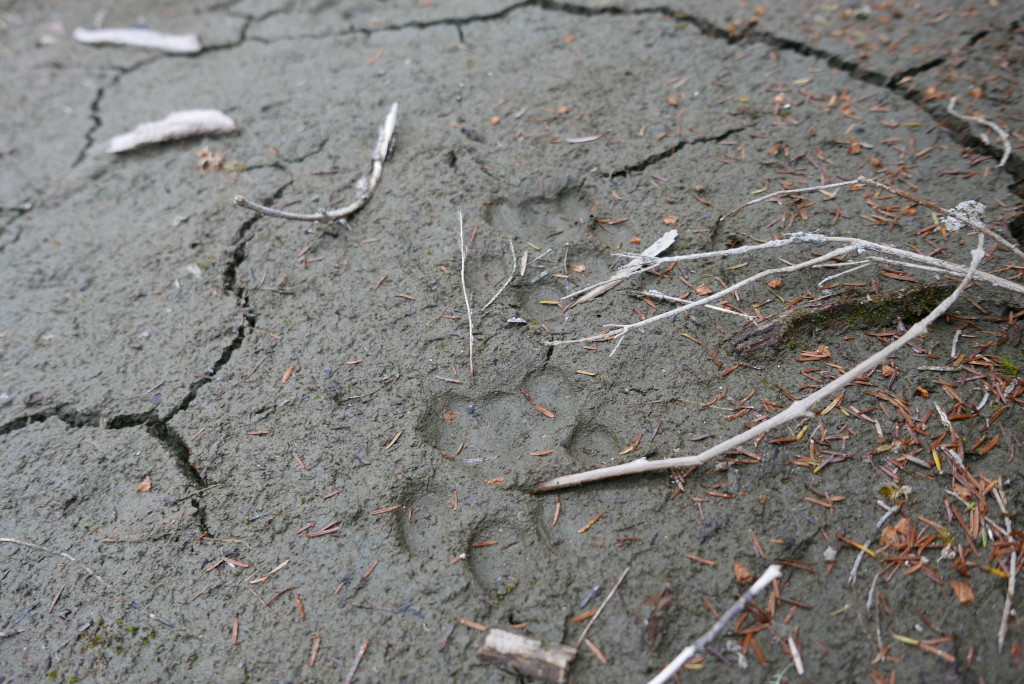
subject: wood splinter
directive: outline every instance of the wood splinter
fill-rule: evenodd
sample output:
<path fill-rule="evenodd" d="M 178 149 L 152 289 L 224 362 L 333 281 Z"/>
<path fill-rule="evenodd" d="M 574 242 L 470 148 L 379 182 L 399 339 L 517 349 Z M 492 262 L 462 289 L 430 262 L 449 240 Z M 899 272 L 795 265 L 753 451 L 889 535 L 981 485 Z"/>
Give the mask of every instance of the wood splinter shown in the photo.
<path fill-rule="evenodd" d="M 567 672 L 577 652 L 575 648 L 561 644 L 546 646 L 538 640 L 503 630 L 493 628 L 488 630 L 477 652 L 478 657 L 491 661 L 500 668 L 511 673 L 529 677 L 533 677 L 560 684 L 567 681 Z"/>

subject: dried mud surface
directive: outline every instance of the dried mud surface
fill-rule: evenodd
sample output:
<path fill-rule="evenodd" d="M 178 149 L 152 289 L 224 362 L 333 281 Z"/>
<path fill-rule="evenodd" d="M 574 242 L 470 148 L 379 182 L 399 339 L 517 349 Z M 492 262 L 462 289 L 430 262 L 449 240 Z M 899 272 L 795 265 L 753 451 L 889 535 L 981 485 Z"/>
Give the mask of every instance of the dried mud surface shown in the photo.
<path fill-rule="evenodd" d="M 838 407 L 679 478 L 657 472 L 539 496 L 530 488 L 553 476 L 633 459 L 694 453 L 739 431 L 878 349 L 903 322 L 898 311 L 802 326 L 762 345 L 735 345 L 749 330 L 742 318 L 704 311 L 630 334 L 613 357 L 608 344 L 545 346 L 655 313 L 636 293 L 648 287 L 676 295 L 725 284 L 809 254 L 797 249 L 698 262 L 622 285 L 594 301 L 563 311 L 559 299 L 617 269 L 619 251 L 637 251 L 675 226 L 674 255 L 756 243 L 793 229 L 861 237 L 964 262 L 976 238 L 936 229 L 933 212 L 864 188 L 760 204 L 718 224 L 722 213 L 764 192 L 872 175 L 948 207 L 968 198 L 987 204 L 994 229 L 1020 239 L 1021 155 L 998 167 L 1002 146 L 992 130 L 948 115 L 948 98 L 1004 127 L 1019 147 L 1024 30 L 1019 9 L 1009 2 L 528 2 L 240 0 L 103 3 L 0 1 L 0 53 L 5 68 L 0 146 L 0 681 L 342 681 L 493 681 L 515 679 L 475 657 L 480 635 L 456 618 L 574 645 L 585 624 L 573 618 L 596 606 L 625 568 L 631 571 L 589 633 L 569 674 L 572 681 L 646 681 L 740 595 L 735 563 L 757 576 L 773 561 L 786 569 L 774 593 L 717 641 L 685 681 L 799 681 L 787 638 L 798 642 L 806 681 L 1013 681 L 1023 676 L 1021 623 L 1014 610 L 1004 650 L 996 649 L 1011 545 L 979 537 L 966 489 L 930 466 L 932 440 L 944 429 L 935 408 L 955 412 L 970 475 L 1002 487 L 1010 514 L 1024 512 L 1022 465 L 1020 297 L 977 284 L 931 332 L 846 393 Z M 257 217 L 231 204 L 236 194 L 290 209 L 341 206 L 367 166 L 377 128 L 390 102 L 399 103 L 399 138 L 373 200 L 344 227 Z M 112 158 L 102 144 L 141 122 L 188 108 L 220 108 L 237 121 L 236 135 L 163 144 Z M 73 43 L 75 26 L 128 26 L 142 19 L 158 31 L 199 33 L 205 49 L 187 57 Z M 775 317 L 795 298 L 822 296 L 819 272 L 788 275 L 778 289 L 758 283 L 731 304 Z M 922 548 L 881 549 L 878 499 L 900 485 L 910 488 L 898 501 Z M 914 284 L 873 267 L 846 276 L 833 293 L 882 297 Z M 474 313 L 473 377 L 460 276 L 459 211 L 469 245 L 464 274 Z M 1014 278 L 1022 266 L 991 244 L 983 268 Z M 480 309 L 512 272 L 510 247 L 532 261 L 485 312 Z M 955 344 L 964 364 L 949 374 L 920 368 L 946 363 Z M 847 584 L 858 550 L 850 541 L 877 549 Z M 821 346 L 830 358 L 798 361 Z M 914 271 L 918 287 L 941 282 Z"/>

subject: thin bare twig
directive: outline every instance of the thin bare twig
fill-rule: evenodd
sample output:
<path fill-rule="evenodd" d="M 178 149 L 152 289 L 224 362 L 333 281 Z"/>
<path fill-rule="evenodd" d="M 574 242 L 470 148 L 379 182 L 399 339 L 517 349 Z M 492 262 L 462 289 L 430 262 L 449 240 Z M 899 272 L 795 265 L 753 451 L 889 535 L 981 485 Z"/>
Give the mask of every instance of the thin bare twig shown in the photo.
<path fill-rule="evenodd" d="M 772 275 L 783 274 L 803 269 L 818 263 L 823 263 L 858 249 L 858 245 L 849 245 L 799 264 L 769 269 L 751 276 L 717 292 L 679 307 L 670 310 L 635 323 L 623 325 L 615 324 L 610 324 L 606 327 L 613 328 L 602 335 L 596 335 L 591 337 L 568 340 L 548 340 L 543 344 L 554 346 L 584 342 L 592 342 L 616 340 L 633 330 L 647 326 L 678 315 L 688 310 L 701 306 L 705 306 L 742 287 Z"/>
<path fill-rule="evenodd" d="M 626 567 L 606 597 L 589 621 L 580 635 L 575 646 L 577 650 L 582 643 L 590 629 L 607 604 L 611 599 L 629 572 L 630 568 Z"/>
<path fill-rule="evenodd" d="M 365 640 L 358 650 L 353 663 L 344 680 L 344 684 L 351 684 L 355 677 L 356 672 L 370 644 L 369 640 Z"/>
<path fill-rule="evenodd" d="M 370 173 L 356 181 L 356 199 L 350 204 L 338 209 L 321 211 L 313 214 L 305 214 L 289 212 L 258 204 L 238 195 L 234 199 L 235 204 L 267 216 L 291 220 L 311 222 L 333 220 L 342 222 L 363 208 L 373 194 L 380 180 L 384 164 L 391 150 L 397 118 L 397 103 L 393 103 L 389 109 L 384 122 L 379 129 L 376 143 L 371 157 L 372 165 Z"/>
<path fill-rule="evenodd" d="M 473 323 L 471 306 L 465 279 L 466 251 L 464 236 L 463 212 L 459 211 L 459 236 L 461 260 L 460 279 L 467 313 L 469 332 L 469 365 L 470 377 L 472 378 L 474 374 L 473 357 Z"/>
<path fill-rule="evenodd" d="M 856 581 L 859 568 L 866 554 L 865 550 L 861 549 L 856 558 L 846 582 L 847 586 L 853 586 Z M 894 506 L 890 507 L 885 505 L 882 501 L 876 501 L 876 503 L 886 510 L 886 513 L 880 518 L 876 524 L 876 530 L 880 530 L 889 517 L 899 510 L 899 506 Z"/>
<path fill-rule="evenodd" d="M 991 238 L 1020 258 L 1024 258 L 1024 252 L 1019 247 L 997 233 L 980 221 L 955 209 L 951 211 L 933 202 L 921 199 L 895 187 L 864 176 L 851 180 L 816 186 L 777 191 L 757 198 L 735 208 L 718 219 L 719 223 L 734 215 L 746 207 L 784 195 L 794 195 L 802 193 L 859 184 L 869 185 L 892 193 L 902 198 L 928 208 L 944 216 L 959 220 Z"/>
<path fill-rule="evenodd" d="M 512 260 L 512 266 L 511 273 L 504 283 L 499 288 L 496 292 L 481 309 L 479 313 L 483 314 L 486 310 L 502 293 L 508 286 L 514 278 L 516 274 L 517 259 L 513 243 L 511 238 L 509 238 L 509 244 Z"/>
<path fill-rule="evenodd" d="M 988 127 L 995 131 L 1000 138 L 1003 146 L 1003 154 L 998 165 L 1000 167 L 1004 166 L 1008 160 L 1012 150 L 1012 145 L 1010 141 L 1008 133 L 1002 128 L 996 124 L 982 117 L 966 115 L 956 112 L 954 108 L 958 97 L 953 95 L 950 99 L 946 110 L 952 115 L 962 120 L 972 121 Z"/>
<path fill-rule="evenodd" d="M 653 242 L 650 246 L 618 270 L 607 280 L 561 298 L 569 299 L 579 296 L 569 307 L 575 306 L 595 298 L 617 286 L 621 281 L 646 269 L 643 265 L 645 258 L 654 257 L 662 253 L 673 244 L 678 235 L 678 230 L 672 229 Z"/>
<path fill-rule="evenodd" d="M 822 265 L 849 252 L 874 251 L 910 261 L 892 260 L 869 255 L 868 259 L 962 278 L 967 269 L 960 264 L 886 245 L 856 238 L 827 236 L 814 233 L 799 232 L 760 244 L 743 246 L 719 251 L 666 257 L 646 257 L 642 255 L 625 255 L 644 259 L 650 262 L 644 271 L 665 264 L 721 256 L 743 255 L 751 252 L 800 244 L 828 245 L 833 244 L 846 245 L 824 255 L 800 263 L 763 271 L 701 299 L 630 324 L 606 324 L 607 332 L 583 338 L 544 341 L 549 346 L 618 340 L 628 333 L 663 321 L 699 306 L 709 307 L 709 303 L 746 286 L 770 276 L 783 274 Z M 981 270 L 975 270 L 974 279 L 1018 294 L 1024 294 L 1024 285 Z M 967 217 L 957 214 L 953 219 L 959 220 Z"/>
<path fill-rule="evenodd" d="M 39 550 L 47 553 L 61 556 L 79 565 L 86 571 L 88 575 L 94 577 L 102 584 L 109 587 L 110 585 L 99 575 L 81 561 L 64 552 L 57 551 L 45 546 L 25 541 L 12 538 L 0 538 L 0 543 L 9 543 Z"/>
<path fill-rule="evenodd" d="M 647 684 L 663 684 L 671 679 L 675 673 L 691 659 L 702 651 L 728 626 L 753 598 L 774 580 L 781 576 L 781 565 L 774 565 L 769 566 L 757 581 L 726 611 L 712 627 L 689 646 L 677 655 L 675 659 Z"/>
<path fill-rule="evenodd" d="M 701 464 L 793 419 L 807 416 L 816 403 L 833 394 L 862 375 L 872 370 L 909 342 L 927 332 L 929 325 L 948 310 L 971 281 L 984 254 L 984 233 L 978 233 L 978 245 L 972 252 L 972 260 L 963 279 L 954 291 L 926 316 L 912 326 L 908 331 L 891 343 L 824 386 L 761 423 L 697 455 L 649 461 L 645 457 L 620 465 L 555 478 L 542 483 L 535 488 L 534 492 L 543 492 L 610 478 L 670 468 L 684 467 Z"/>
<path fill-rule="evenodd" d="M 999 627 L 997 640 L 999 652 L 1002 652 L 1008 630 L 1014 600 L 1017 571 L 1018 552 L 1015 547 L 1010 556 L 1010 566 L 1007 591 Z M 1001 485 L 992 490 L 994 495 L 1004 517 L 1004 523 L 1008 531 L 1011 529 L 1011 520 L 1005 504 L 1005 496 Z"/>

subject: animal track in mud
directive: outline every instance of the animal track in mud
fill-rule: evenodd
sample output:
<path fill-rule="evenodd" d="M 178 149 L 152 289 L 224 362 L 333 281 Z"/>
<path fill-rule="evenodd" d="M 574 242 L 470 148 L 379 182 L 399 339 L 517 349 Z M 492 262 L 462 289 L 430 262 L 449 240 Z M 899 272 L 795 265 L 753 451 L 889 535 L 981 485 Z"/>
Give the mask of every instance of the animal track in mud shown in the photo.
<path fill-rule="evenodd" d="M 540 190 L 540 194 L 520 200 L 499 199 L 484 207 L 483 219 L 489 224 L 506 232 L 537 243 L 553 233 L 571 230 L 584 230 L 591 220 L 595 205 L 580 187 L 566 182 L 558 187 Z M 566 239 L 578 237 L 570 234 Z"/>
<path fill-rule="evenodd" d="M 592 418 L 584 418 L 573 425 L 564 445 L 574 464 L 579 467 L 593 467 L 602 460 L 617 453 L 623 448 L 621 441 L 608 429 Z"/>
<path fill-rule="evenodd" d="M 459 538 L 460 531 L 451 506 L 452 493 L 434 478 L 408 481 L 399 499 L 403 514 L 397 517 L 396 530 L 399 547 L 412 558 L 423 561 L 449 559 L 457 554 L 462 544 Z M 412 515 L 407 514 L 411 507 Z"/>
<path fill-rule="evenodd" d="M 487 598 L 500 598 L 513 593 L 520 584 L 527 586 L 533 581 L 537 566 L 552 562 L 549 535 L 541 518 L 544 503 L 541 499 L 529 502 L 526 510 L 478 510 L 473 499 L 463 499 L 460 510 L 455 510 L 453 492 L 434 478 L 422 478 L 407 482 L 399 499 L 405 512 L 412 508 L 412 515 L 400 515 L 395 518 L 397 545 L 414 561 L 450 564 L 452 558 L 459 558 L 468 577 Z"/>
<path fill-rule="evenodd" d="M 475 527 L 468 540 L 465 560 L 470 575 L 487 598 L 502 598 L 513 593 L 522 585 L 524 589 L 535 583 L 538 566 L 547 564 L 551 551 L 525 511 L 507 518 L 490 516 Z"/>
<path fill-rule="evenodd" d="M 579 391 L 572 375 L 559 369 L 543 368 L 527 372 L 511 391 L 490 391 L 478 397 L 459 391 L 444 392 L 433 397 L 418 419 L 416 429 L 425 442 L 450 458 L 484 457 L 505 454 L 520 455 L 557 448 L 574 420 L 578 404 Z"/>

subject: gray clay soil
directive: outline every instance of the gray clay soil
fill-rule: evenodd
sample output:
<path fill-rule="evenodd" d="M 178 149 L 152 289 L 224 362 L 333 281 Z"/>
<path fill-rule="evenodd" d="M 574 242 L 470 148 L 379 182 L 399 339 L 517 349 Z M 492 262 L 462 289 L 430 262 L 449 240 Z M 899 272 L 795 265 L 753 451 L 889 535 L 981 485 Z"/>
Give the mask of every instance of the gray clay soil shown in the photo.
<path fill-rule="evenodd" d="M 734 342 L 750 328 L 741 318 L 704 310 L 630 334 L 613 357 L 610 343 L 545 346 L 669 308 L 635 296 L 644 287 L 680 296 L 809 256 L 806 248 L 695 262 L 625 284 L 593 301 L 564 311 L 559 298 L 617 269 L 616 251 L 638 251 L 674 226 L 673 255 L 756 243 L 793 229 L 861 237 L 964 262 L 976 238 L 938 229 L 934 212 L 869 187 L 783 197 L 717 223 L 725 211 L 767 192 L 871 175 L 947 207 L 970 198 L 986 204 L 993 229 L 1016 241 L 1024 165 L 1017 150 L 999 167 L 1003 146 L 993 129 L 947 114 L 948 101 L 1000 125 L 1021 146 L 1024 14 L 1011 0 L 853 2 L 431 1 L 195 0 L 176 2 L 0 1 L 0 627 L 0 682 L 327 681 L 515 681 L 476 654 L 480 624 L 574 646 L 585 624 L 574 618 L 597 606 L 627 566 L 630 572 L 590 631 L 568 675 L 573 682 L 645 682 L 743 592 L 738 564 L 755 576 L 780 561 L 784 577 L 681 678 L 685 681 L 1015 681 L 1023 676 L 1021 623 L 1013 610 L 1003 651 L 996 647 L 1020 517 L 997 539 L 985 525 L 1004 525 L 991 489 L 1004 490 L 1009 514 L 1023 513 L 1020 296 L 976 284 L 930 332 L 845 393 L 841 404 L 679 478 L 657 472 L 538 496 L 531 487 L 555 476 L 632 459 L 694 453 L 750 425 L 878 349 L 910 315 L 882 307 L 870 322 L 841 309 L 749 352 Z M 376 195 L 347 225 L 302 224 L 260 217 L 232 205 L 236 194 L 285 208 L 317 210 L 349 202 L 389 103 L 399 103 L 397 140 Z M 237 134 L 157 145 L 114 157 L 102 151 L 109 138 L 179 109 L 220 108 L 239 124 Z M 75 26 L 131 26 L 141 20 L 158 31 L 200 34 L 204 51 L 187 57 L 73 42 Z M 821 297 L 820 272 L 799 272 L 774 289 L 759 282 L 730 302 L 739 310 L 776 317 L 793 299 Z M 941 279 L 892 266 L 851 272 L 832 294 L 880 298 Z M 943 428 L 936 407 L 953 416 L 979 495 L 931 463 Z M 900 551 L 875 529 L 888 493 L 922 544 Z M 458 212 L 464 214 L 475 374 L 470 377 L 468 318 L 460 282 Z M 983 268 L 1012 279 L 1023 267 L 991 242 Z M 531 261 L 487 311 L 481 308 L 512 272 L 510 247 Z M 947 363 L 955 344 L 963 359 L 947 373 L 920 369 Z M 872 548 L 850 585 L 858 543 Z M 823 344 L 831 358 L 796 361 Z M 798 675 L 789 639 L 798 644 L 804 676 Z"/>

